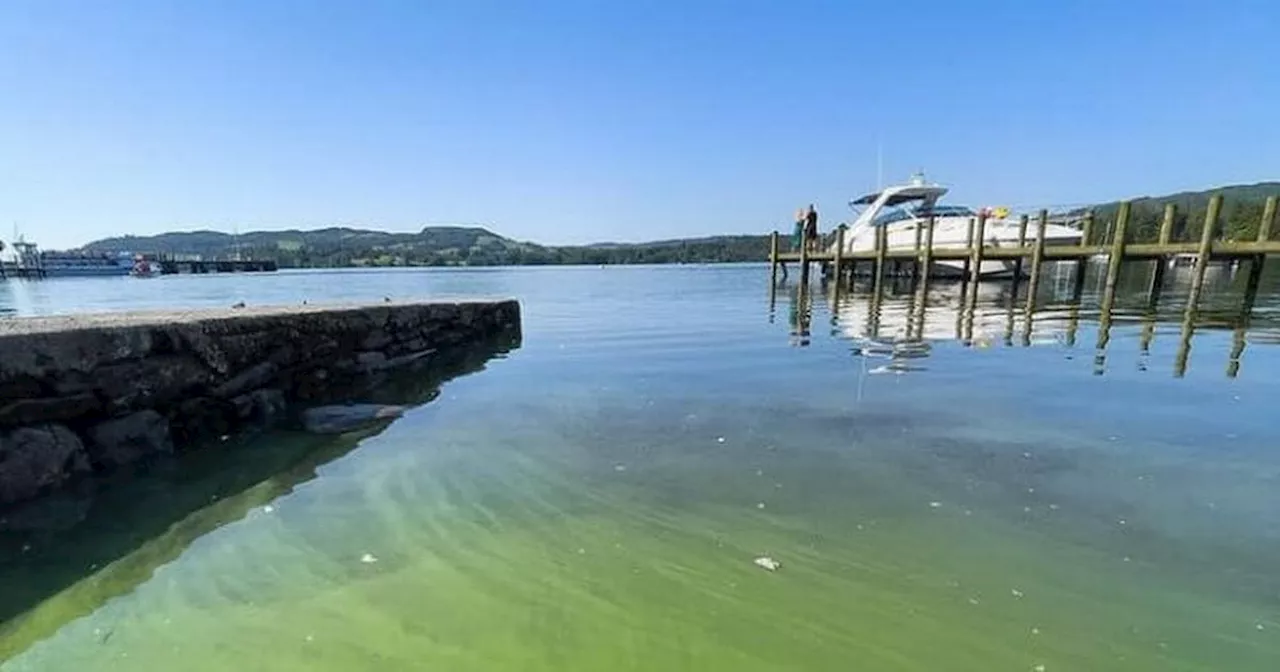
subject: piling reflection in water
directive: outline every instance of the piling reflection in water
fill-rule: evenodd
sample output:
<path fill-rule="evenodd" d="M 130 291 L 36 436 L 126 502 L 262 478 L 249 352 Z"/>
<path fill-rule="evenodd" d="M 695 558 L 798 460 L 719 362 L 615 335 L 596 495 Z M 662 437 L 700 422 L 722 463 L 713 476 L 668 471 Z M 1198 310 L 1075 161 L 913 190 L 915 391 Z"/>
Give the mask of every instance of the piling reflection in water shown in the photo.
<path fill-rule="evenodd" d="M 1139 351 L 1137 370 L 1149 371 L 1153 342 L 1173 337 L 1177 344 L 1168 371 L 1177 378 L 1186 375 L 1196 332 L 1231 332 L 1231 345 L 1225 355 L 1225 376 L 1238 377 L 1247 344 L 1277 340 L 1280 329 L 1275 298 L 1280 288 L 1280 272 L 1266 272 L 1265 266 L 1252 260 L 1212 264 L 1205 270 L 1203 295 L 1188 295 L 1196 273 L 1192 267 L 1136 264 L 1118 270 L 1105 263 L 1047 262 L 1037 283 L 1023 279 L 978 282 L 886 276 L 878 293 L 875 278 L 856 278 L 851 282 L 779 283 L 770 292 L 771 320 L 781 293 L 788 304 L 790 344 L 799 348 L 810 344 L 815 309 L 828 311 L 831 336 L 851 340 L 855 355 L 890 358 L 886 371 L 900 373 L 925 369 L 915 361 L 927 356 L 934 342 L 956 342 L 972 348 L 1058 346 L 1073 351 L 1083 335 L 1093 328 L 1093 374 L 1102 376 L 1109 366 L 1108 353 L 1116 332 L 1134 331 Z M 1033 302 L 1027 294 L 1037 292 Z"/>

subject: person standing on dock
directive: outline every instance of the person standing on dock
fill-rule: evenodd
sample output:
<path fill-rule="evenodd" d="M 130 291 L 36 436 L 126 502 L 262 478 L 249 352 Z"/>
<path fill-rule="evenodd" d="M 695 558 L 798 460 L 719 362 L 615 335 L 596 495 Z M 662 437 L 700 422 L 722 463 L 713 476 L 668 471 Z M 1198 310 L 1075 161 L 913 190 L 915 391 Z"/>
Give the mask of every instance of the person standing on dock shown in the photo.
<path fill-rule="evenodd" d="M 793 252 L 799 252 L 802 245 L 806 243 L 805 232 L 805 210 L 802 208 L 796 211 L 791 244 L 791 248 Z"/>
<path fill-rule="evenodd" d="M 806 242 L 811 251 L 817 251 L 818 247 L 818 217 L 814 205 L 810 204 L 805 212 L 803 216 Z"/>

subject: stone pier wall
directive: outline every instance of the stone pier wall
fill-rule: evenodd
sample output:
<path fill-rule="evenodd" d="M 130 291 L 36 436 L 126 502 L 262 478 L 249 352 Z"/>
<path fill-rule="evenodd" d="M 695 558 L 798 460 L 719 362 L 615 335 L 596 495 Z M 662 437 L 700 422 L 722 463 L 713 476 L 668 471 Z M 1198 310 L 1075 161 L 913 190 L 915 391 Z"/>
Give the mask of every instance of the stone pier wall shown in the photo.
<path fill-rule="evenodd" d="M 219 309 L 210 311 L 135 313 L 0 319 L 0 505 L 32 498 L 81 474 L 106 471 L 233 431 L 247 424 L 269 424 L 286 416 L 290 407 L 336 400 L 359 384 L 447 351 L 483 341 L 520 338 L 520 309 L 515 301 Z"/>

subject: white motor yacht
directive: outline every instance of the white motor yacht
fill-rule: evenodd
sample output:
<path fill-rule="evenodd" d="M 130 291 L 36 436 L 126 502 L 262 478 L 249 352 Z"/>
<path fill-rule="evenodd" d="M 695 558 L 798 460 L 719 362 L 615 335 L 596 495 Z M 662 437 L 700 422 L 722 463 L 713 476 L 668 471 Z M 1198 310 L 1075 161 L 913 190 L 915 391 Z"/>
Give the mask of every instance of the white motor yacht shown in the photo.
<path fill-rule="evenodd" d="M 859 214 L 845 234 L 845 253 L 864 252 L 875 249 L 876 229 L 886 228 L 888 249 L 914 249 L 918 239 L 924 241 L 929 216 L 934 217 L 933 247 L 938 248 L 967 247 L 970 223 L 978 217 L 978 213 L 968 207 L 952 205 L 940 205 L 936 202 L 949 190 L 944 186 L 927 183 L 922 175 L 915 175 L 908 184 L 893 186 L 863 196 L 849 203 Z M 983 246 L 1018 246 L 1019 221 L 997 212 L 989 214 L 984 227 Z M 1059 224 L 1048 224 L 1045 233 L 1045 245 L 1079 245 L 1082 234 L 1079 229 Z M 981 265 L 980 278 L 1011 276 L 1016 268 L 1014 259 L 986 259 Z M 934 273 L 940 275 L 961 275 L 965 262 L 957 260 L 935 260 Z M 1036 234 L 1034 222 L 1026 233 L 1028 242 L 1033 241 Z"/>

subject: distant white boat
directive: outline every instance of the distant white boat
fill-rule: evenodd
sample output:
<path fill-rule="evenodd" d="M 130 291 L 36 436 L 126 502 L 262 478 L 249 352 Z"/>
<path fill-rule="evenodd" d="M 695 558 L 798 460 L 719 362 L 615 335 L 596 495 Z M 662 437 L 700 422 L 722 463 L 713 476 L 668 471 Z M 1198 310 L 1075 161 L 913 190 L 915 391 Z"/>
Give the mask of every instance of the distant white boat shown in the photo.
<path fill-rule="evenodd" d="M 874 251 L 877 228 L 886 228 L 888 249 L 915 249 L 917 239 L 925 240 L 929 216 L 935 218 L 933 244 L 935 248 L 953 247 L 967 247 L 971 220 L 978 218 L 978 213 L 966 206 L 938 205 L 937 201 L 949 190 L 944 186 L 926 183 L 922 175 L 915 175 L 908 184 L 889 187 L 863 196 L 849 203 L 859 214 L 846 233 L 844 253 Z M 1020 223 L 998 213 L 991 213 L 986 220 L 982 243 L 986 246 L 1017 246 Z M 1058 224 L 1046 226 L 1045 245 L 1079 245 L 1082 235 L 1081 230 Z M 987 259 L 981 265 L 980 278 L 1012 276 L 1016 262 L 1012 259 Z M 937 260 L 933 272 L 943 275 L 961 275 L 965 262 L 957 260 Z M 1027 233 L 1028 240 L 1034 240 L 1035 230 L 1032 226 Z"/>

